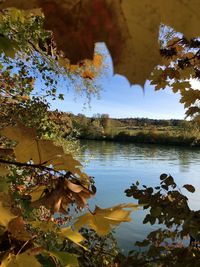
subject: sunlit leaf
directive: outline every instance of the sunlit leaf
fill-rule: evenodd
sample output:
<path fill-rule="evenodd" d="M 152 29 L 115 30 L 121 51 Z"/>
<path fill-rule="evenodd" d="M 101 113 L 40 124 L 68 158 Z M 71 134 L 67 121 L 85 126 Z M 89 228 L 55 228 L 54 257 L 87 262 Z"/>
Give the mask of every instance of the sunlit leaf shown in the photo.
<path fill-rule="evenodd" d="M 47 164 L 47 162 L 59 154 L 63 154 L 63 150 L 61 147 L 55 146 L 51 140 L 38 140 L 37 137 L 35 129 L 30 128 L 26 127 L 20 123 L 19 123 L 15 126 L 10 126 L 4 129 L 2 132 L 5 136 L 13 140 L 18 141 L 18 143 L 14 150 L 16 157 L 17 160 L 21 162 L 26 162 L 32 159 L 33 160 L 35 164 Z"/>
<path fill-rule="evenodd" d="M 82 247 L 87 250 L 84 246 L 80 244 L 83 240 L 84 242 L 84 238 L 78 231 L 74 231 L 70 228 L 72 227 L 64 227 L 66 228 L 62 228 L 60 232 L 61 239 L 62 238 L 66 238 L 70 240 L 76 244 Z"/>
<path fill-rule="evenodd" d="M 123 222 L 127 222 L 131 221 L 131 219 L 130 215 L 132 211 L 137 209 L 139 205 L 129 204 L 122 204 L 110 208 L 102 209 L 96 206 L 96 207 L 93 213 L 87 213 L 77 218 L 77 219 L 74 225 L 75 229 L 78 229 L 86 225 L 95 230 L 100 236 L 108 234 L 111 231 L 113 227 L 118 225 Z"/>

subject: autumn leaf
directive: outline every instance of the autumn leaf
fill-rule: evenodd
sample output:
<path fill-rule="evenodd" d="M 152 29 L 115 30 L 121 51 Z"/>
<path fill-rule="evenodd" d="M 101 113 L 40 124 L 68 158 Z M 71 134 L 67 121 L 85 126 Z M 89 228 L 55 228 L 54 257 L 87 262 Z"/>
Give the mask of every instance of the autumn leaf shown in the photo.
<path fill-rule="evenodd" d="M 83 236 L 77 231 L 74 231 L 70 228 L 72 227 L 66 227 L 61 229 L 59 235 L 62 239 L 66 239 L 66 238 L 70 240 L 79 246 L 83 247 L 86 251 L 88 249 L 79 243 L 81 243 L 81 242 L 85 240 Z"/>
<path fill-rule="evenodd" d="M 11 254 L 9 254 L 2 262 L 0 266 L 3 267 L 20 267 L 24 266 L 36 267 L 40 267 L 42 266 L 37 260 L 34 255 L 32 255 L 30 250 L 28 250 L 25 252 L 17 255 Z"/>
<path fill-rule="evenodd" d="M 172 85 L 172 89 L 174 93 L 178 93 L 176 92 L 184 90 L 187 88 L 190 88 L 191 86 L 189 82 L 187 81 L 182 82 L 178 81 L 174 82 Z"/>
<path fill-rule="evenodd" d="M 183 187 L 189 191 L 189 192 L 194 193 L 195 191 L 195 187 L 189 184 L 185 184 Z"/>
<path fill-rule="evenodd" d="M 53 165 L 55 170 L 65 170 L 77 175 L 81 178 L 87 180 L 88 178 L 79 168 L 82 166 L 80 162 L 76 160 L 69 154 L 65 154 L 62 147 L 54 144 L 52 140 L 43 140 L 37 139 L 36 130 L 28 127 L 18 122 L 16 126 L 9 126 L 2 130 L 2 134 L 8 138 L 19 142 L 15 147 L 14 151 L 17 161 L 24 163 L 30 160 L 33 160 L 35 164 L 40 164 L 46 166 Z M 3 173 L 3 168 L 2 171 Z"/>
<path fill-rule="evenodd" d="M 2 130 L 2 134 L 3 134 L 10 139 L 17 141 L 18 141 L 18 143 L 14 149 L 17 161 L 22 162 L 26 162 L 32 159 L 33 160 L 35 164 L 47 164 L 47 162 L 59 154 L 63 154 L 64 153 L 62 148 L 54 145 L 52 141 L 50 140 L 38 140 L 36 134 L 36 130 L 31 128 L 29 128 L 18 122 L 16 126 L 10 126 Z"/>
<path fill-rule="evenodd" d="M 73 173 L 76 173 L 77 169 L 77 168 L 82 166 L 81 163 L 73 158 L 72 155 L 68 154 L 60 154 L 62 155 L 57 155 L 52 159 L 49 160 L 48 163 L 53 165 L 55 170 L 67 170 Z"/>
<path fill-rule="evenodd" d="M 78 229 L 86 225 L 93 229 L 101 236 L 108 234 L 112 229 L 113 227 L 118 225 L 123 222 L 127 222 L 131 221 L 131 219 L 130 215 L 132 211 L 137 209 L 138 205 L 132 204 L 121 204 L 110 208 L 102 209 L 97 206 L 96 207 L 93 213 L 88 213 L 81 215 L 83 216 L 78 217 L 74 225 L 75 229 Z"/>
<path fill-rule="evenodd" d="M 156 0 L 152 1 L 146 0 L 136 1 L 128 0 L 124 1 L 116 0 L 105 0 L 101 1 L 97 0 L 90 1 L 90 0 L 73 1 L 69 0 L 53 0 L 47 1 L 31 0 L 30 1 L 22 0 L 18 1 L 8 0 L 1 3 L 1 8 L 15 7 L 22 9 L 28 9 L 41 8 L 45 16 L 45 28 L 53 32 L 59 50 L 64 51 L 67 58 L 74 64 L 87 58 L 93 60 L 94 44 L 97 42 L 105 42 L 112 56 L 114 65 L 114 72 L 124 75 L 128 78 L 131 83 L 138 83 L 142 85 L 149 76 L 154 67 L 160 63 L 160 58 L 158 42 L 159 30 L 160 24 L 162 23 L 171 27 L 177 31 L 182 33 L 188 38 L 200 36 L 200 19 L 196 10 L 200 9 L 200 1 L 192 0 L 187 4 L 179 0 L 170 0 L 166 1 Z"/>
<path fill-rule="evenodd" d="M 190 88 L 190 89 L 182 91 L 181 92 L 181 98 L 180 102 L 183 103 L 185 108 L 191 106 L 193 103 L 194 105 L 197 100 L 200 100 L 200 90 L 196 89 L 194 89 Z"/>
<path fill-rule="evenodd" d="M 94 195 L 95 194 L 91 189 L 84 187 L 78 180 L 76 181 L 80 183 L 73 183 L 73 182 L 66 179 L 67 180 L 61 180 L 56 183 L 58 184 L 55 184 L 55 188 L 51 190 L 48 190 L 48 192 L 39 198 L 32 202 L 32 207 L 37 208 L 41 206 L 45 206 L 45 207 L 50 210 L 53 215 L 55 212 L 59 212 L 65 214 L 66 216 L 67 212 L 67 209 L 68 205 L 75 202 L 77 206 L 83 208 L 87 203 L 87 199 Z"/>

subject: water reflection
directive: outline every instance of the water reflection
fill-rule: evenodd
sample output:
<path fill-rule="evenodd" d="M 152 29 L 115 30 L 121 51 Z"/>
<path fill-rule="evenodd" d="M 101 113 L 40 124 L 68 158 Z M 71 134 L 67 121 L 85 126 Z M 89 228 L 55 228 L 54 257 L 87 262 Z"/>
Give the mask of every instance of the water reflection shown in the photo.
<path fill-rule="evenodd" d="M 120 143 L 101 141 L 84 141 L 82 140 L 80 144 L 84 146 L 83 153 L 84 157 L 88 159 L 89 158 L 92 160 L 98 160 L 102 159 L 105 166 L 111 162 L 109 161 L 116 161 L 117 159 L 124 160 L 152 160 L 167 161 L 171 164 L 179 165 L 181 172 L 188 171 L 191 165 L 195 164 L 200 165 L 200 152 L 199 148 L 187 147 L 169 147 L 152 145 L 140 144 L 134 144 Z"/>
<path fill-rule="evenodd" d="M 170 147 L 151 145 L 139 145 L 99 141 L 82 141 L 81 144 L 86 145 L 82 156 L 86 159 L 91 159 L 86 168 L 87 173 L 95 177 L 96 185 L 98 190 L 95 198 L 91 201 L 91 205 L 98 205 L 102 207 L 107 207 L 121 203 L 134 202 L 134 200 L 125 196 L 124 190 L 137 180 L 142 184 L 146 184 L 151 186 L 155 186 L 158 184 L 160 174 L 164 172 L 172 175 L 179 186 L 188 183 L 193 184 L 196 188 L 196 192 L 193 194 L 183 191 L 188 197 L 190 207 L 194 209 L 199 209 L 200 189 L 199 176 L 200 150 L 196 148 L 178 147 Z M 144 225 L 142 223 L 144 216 L 144 211 L 137 211 L 132 214 L 133 222 L 124 224 L 117 229 L 116 236 L 118 238 L 121 248 L 127 250 L 132 249 L 135 241 L 144 239 L 145 237 L 150 231 L 155 230 L 156 226 Z"/>

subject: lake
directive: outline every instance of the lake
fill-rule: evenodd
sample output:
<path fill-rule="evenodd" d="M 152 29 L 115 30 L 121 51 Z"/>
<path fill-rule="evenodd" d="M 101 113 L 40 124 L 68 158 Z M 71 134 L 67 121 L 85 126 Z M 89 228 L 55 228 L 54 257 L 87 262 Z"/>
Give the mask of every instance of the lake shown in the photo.
<path fill-rule="evenodd" d="M 133 182 L 139 181 L 141 185 L 145 184 L 148 186 L 156 186 L 159 182 L 159 177 L 161 173 L 171 174 L 178 185 L 191 184 L 196 187 L 196 191 L 192 194 L 183 189 L 182 192 L 188 196 L 190 209 L 199 209 L 200 189 L 200 179 L 199 175 L 200 165 L 200 148 L 174 147 L 151 145 L 120 143 L 101 141 L 81 141 L 81 145 L 85 146 L 83 153 L 83 159 L 90 160 L 86 165 L 85 170 L 88 174 L 95 177 L 95 183 L 97 188 L 97 192 L 95 196 L 90 202 L 92 206 L 97 205 L 103 208 L 109 207 L 121 203 L 138 203 L 132 198 L 126 197 L 124 190 L 130 187 Z M 144 239 L 149 232 L 158 228 L 156 225 L 152 226 L 148 224 L 143 225 L 143 220 L 146 212 L 141 210 L 132 212 L 132 222 L 124 223 L 117 228 L 115 235 L 118 241 L 120 248 L 125 252 L 134 248 L 135 241 Z"/>

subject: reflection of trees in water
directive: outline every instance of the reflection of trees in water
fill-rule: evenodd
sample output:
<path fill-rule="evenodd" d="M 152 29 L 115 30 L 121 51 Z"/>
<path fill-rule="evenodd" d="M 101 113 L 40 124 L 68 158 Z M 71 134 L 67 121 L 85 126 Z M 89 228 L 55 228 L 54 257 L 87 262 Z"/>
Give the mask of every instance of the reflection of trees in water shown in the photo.
<path fill-rule="evenodd" d="M 179 161 L 180 171 L 181 172 L 189 171 L 188 170 L 191 164 L 200 159 L 200 151 L 198 148 L 182 147 L 160 146 L 143 144 L 121 143 L 114 143 L 116 142 L 82 140 L 81 144 L 84 148 L 82 149 L 83 153 L 83 157 L 86 157 L 102 160 L 105 162 L 116 161 L 119 159 L 138 160 L 152 160 L 169 161 L 173 162 L 175 161 Z"/>

